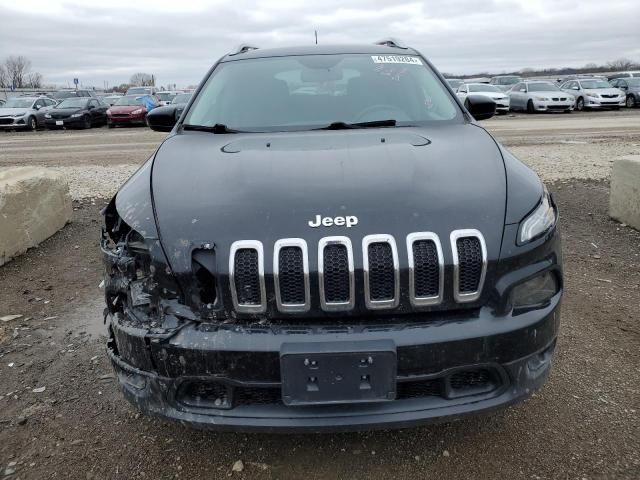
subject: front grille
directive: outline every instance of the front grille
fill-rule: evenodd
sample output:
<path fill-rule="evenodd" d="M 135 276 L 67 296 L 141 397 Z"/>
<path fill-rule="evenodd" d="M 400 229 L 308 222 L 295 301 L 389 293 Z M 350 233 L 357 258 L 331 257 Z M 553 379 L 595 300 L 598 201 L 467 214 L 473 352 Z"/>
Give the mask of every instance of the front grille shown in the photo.
<path fill-rule="evenodd" d="M 613 94 L 601 94 L 602 98 L 617 98 L 618 96 L 619 95 Z"/>
<path fill-rule="evenodd" d="M 380 242 L 369 245 L 368 253 L 369 267 L 369 279 L 370 299 L 376 301 L 392 300 L 394 296 L 395 273 L 392 250 L 390 244 Z"/>
<path fill-rule="evenodd" d="M 62 119 L 69 118 L 69 116 L 68 114 L 58 113 L 51 113 L 51 118 L 54 119 Z"/>
<path fill-rule="evenodd" d="M 267 309 L 267 298 L 274 299 L 279 312 L 307 312 L 311 305 L 311 285 L 318 289 L 320 307 L 326 311 L 345 311 L 353 309 L 356 303 L 355 291 L 364 292 L 364 303 L 368 309 L 396 308 L 400 304 L 401 279 L 408 278 L 400 275 L 400 262 L 396 241 L 390 234 L 366 235 L 362 241 L 362 270 L 365 284 L 358 287 L 355 282 L 354 253 L 351 241 L 348 237 L 324 237 L 318 242 L 317 279 L 310 276 L 308 249 L 304 239 L 282 239 L 275 242 L 273 252 L 273 282 L 267 282 L 276 292 L 265 290 L 263 246 L 261 242 L 250 240 L 233 242 L 229 258 L 230 286 L 234 307 L 239 313 L 264 313 Z M 416 232 L 406 236 L 406 252 L 408 265 L 409 299 L 413 307 L 442 304 L 444 296 L 445 258 L 439 236 L 431 232 Z M 478 230 L 457 230 L 451 233 L 450 253 L 453 258 L 453 298 L 459 303 L 476 301 L 481 295 L 487 267 L 487 254 L 483 236 Z"/>
<path fill-rule="evenodd" d="M 438 236 L 433 233 L 414 233 L 407 237 L 407 249 L 409 254 L 410 296 L 413 306 L 430 305 L 440 303 L 442 299 L 442 293 L 444 273 L 441 245 Z"/>
<path fill-rule="evenodd" d="M 399 269 L 396 243 L 393 237 L 389 235 L 372 235 L 364 237 L 362 245 L 365 288 L 365 300 L 368 308 L 372 309 L 381 308 L 392 308 L 398 305 L 399 297 Z"/>
<path fill-rule="evenodd" d="M 0 118 L 0 125 L 8 125 L 14 123 L 14 122 L 13 118 Z"/>
<path fill-rule="evenodd" d="M 274 249 L 274 269 L 276 296 L 278 307 L 281 311 L 307 311 L 309 307 L 308 261 L 307 243 L 301 239 L 284 239 L 276 242 Z"/>
<path fill-rule="evenodd" d="M 232 248 L 232 256 L 230 262 L 232 293 L 235 306 L 238 311 L 260 313 L 266 310 L 266 297 L 264 289 L 263 255 L 262 250 L 262 244 L 259 242 L 248 242 L 235 242 Z"/>
<path fill-rule="evenodd" d="M 460 390 L 472 389 L 486 386 L 491 380 L 491 376 L 488 370 L 484 369 L 478 370 L 465 370 L 455 374 L 450 377 L 450 384 L 453 389 Z"/>
<path fill-rule="evenodd" d="M 324 292 L 323 299 L 326 304 L 345 304 L 349 302 L 351 297 L 350 293 L 351 289 L 351 274 L 349 264 L 349 251 L 347 245 L 340 243 L 333 243 L 325 246 L 322 251 L 322 258 L 323 266 L 321 274 L 323 275 L 322 284 Z"/>
<path fill-rule="evenodd" d="M 459 230 L 452 233 L 452 248 L 454 252 L 454 295 L 459 302 L 472 301 L 477 299 L 480 294 L 486 271 L 486 247 L 483 239 L 480 233 L 474 230 Z"/>

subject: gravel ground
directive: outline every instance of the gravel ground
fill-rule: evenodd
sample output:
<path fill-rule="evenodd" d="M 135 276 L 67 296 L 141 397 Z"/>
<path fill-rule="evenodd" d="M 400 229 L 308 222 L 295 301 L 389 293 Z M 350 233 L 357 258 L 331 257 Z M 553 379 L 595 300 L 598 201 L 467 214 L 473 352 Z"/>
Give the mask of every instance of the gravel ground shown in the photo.
<path fill-rule="evenodd" d="M 99 210 L 104 203 L 75 202 L 74 222 L 39 247 L 0 268 L 0 315 L 22 313 L 23 317 L 0 325 L 0 471 L 16 471 L 8 479 L 220 479 L 306 479 L 385 480 L 389 478 L 426 479 L 584 480 L 637 480 L 640 476 L 640 332 L 636 317 L 640 302 L 640 233 L 611 221 L 607 215 L 607 182 L 568 181 L 549 185 L 562 211 L 566 283 L 561 332 L 550 381 L 525 402 L 489 415 L 471 417 L 455 422 L 398 431 L 323 435 L 213 434 L 141 416 L 121 396 L 104 352 L 104 340 L 95 336 L 103 329 L 100 283 L 102 267 L 98 246 Z M 232 466 L 241 459 L 244 471 L 232 473 Z"/>
<path fill-rule="evenodd" d="M 74 200 L 86 198 L 108 198 L 114 195 L 118 189 L 139 167 L 139 165 L 133 165 L 121 164 L 116 167 L 102 166 L 55 166 L 56 169 L 62 171 L 68 180 L 71 195 Z"/>

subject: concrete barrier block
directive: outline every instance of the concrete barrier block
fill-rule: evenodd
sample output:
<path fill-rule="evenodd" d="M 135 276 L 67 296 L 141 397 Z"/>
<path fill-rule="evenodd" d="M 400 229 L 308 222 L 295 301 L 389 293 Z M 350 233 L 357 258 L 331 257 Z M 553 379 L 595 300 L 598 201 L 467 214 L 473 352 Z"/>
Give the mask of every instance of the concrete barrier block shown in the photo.
<path fill-rule="evenodd" d="M 630 155 L 614 161 L 610 185 L 610 216 L 613 218 L 634 228 L 640 230 L 640 155 Z"/>
<path fill-rule="evenodd" d="M 61 173 L 51 169 L 36 167 L 17 167 L 0 169 L 0 266 L 48 238 L 70 221 L 72 213 L 72 204 L 67 181 Z"/>

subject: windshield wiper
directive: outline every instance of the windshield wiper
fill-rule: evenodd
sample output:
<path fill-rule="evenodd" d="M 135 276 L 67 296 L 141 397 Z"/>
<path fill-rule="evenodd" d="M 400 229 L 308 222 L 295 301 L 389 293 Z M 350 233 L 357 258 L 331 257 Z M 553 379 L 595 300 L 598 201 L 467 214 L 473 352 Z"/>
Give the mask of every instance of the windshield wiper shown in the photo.
<path fill-rule="evenodd" d="M 390 127 L 395 127 L 398 122 L 394 119 L 389 119 L 385 120 L 380 120 L 364 122 L 349 123 L 340 121 L 331 123 L 328 126 L 319 128 L 318 130 L 335 130 L 352 129 L 367 128 Z"/>
<path fill-rule="evenodd" d="M 187 124 L 183 124 L 183 129 L 193 131 L 200 131 L 212 133 L 217 134 L 221 134 L 244 133 L 238 130 L 229 129 L 226 125 L 222 124 L 216 124 L 212 126 L 202 125 Z"/>

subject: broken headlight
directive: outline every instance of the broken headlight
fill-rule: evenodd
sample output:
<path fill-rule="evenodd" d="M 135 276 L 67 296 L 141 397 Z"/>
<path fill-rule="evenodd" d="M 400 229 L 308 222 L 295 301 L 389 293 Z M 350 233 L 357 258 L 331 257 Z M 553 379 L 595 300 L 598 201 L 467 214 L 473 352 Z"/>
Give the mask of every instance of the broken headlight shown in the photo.
<path fill-rule="evenodd" d="M 518 243 L 523 244 L 527 243 L 541 236 L 551 229 L 555 224 L 557 217 L 557 213 L 549 194 L 545 188 L 542 200 L 538 207 L 521 222 L 518 234 Z"/>
<path fill-rule="evenodd" d="M 545 272 L 515 287 L 512 292 L 512 303 L 514 308 L 518 308 L 543 304 L 548 301 L 557 293 L 559 288 L 557 278 L 553 272 Z"/>

